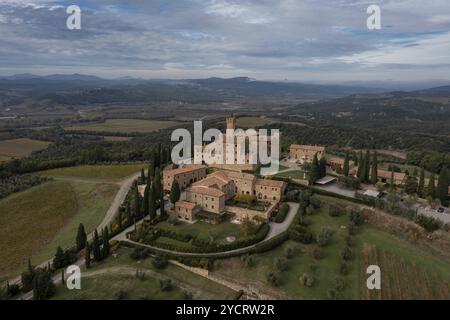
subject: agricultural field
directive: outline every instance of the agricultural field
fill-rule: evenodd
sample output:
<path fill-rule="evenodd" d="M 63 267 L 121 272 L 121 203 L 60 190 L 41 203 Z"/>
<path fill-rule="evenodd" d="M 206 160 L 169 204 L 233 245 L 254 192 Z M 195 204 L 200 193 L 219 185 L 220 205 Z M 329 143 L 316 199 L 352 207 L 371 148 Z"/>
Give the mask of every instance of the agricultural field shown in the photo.
<path fill-rule="evenodd" d="M 58 245 L 65 247 L 73 245 L 79 223 L 83 223 L 88 232 L 93 231 L 96 225 L 100 223 L 118 189 L 118 185 L 63 181 L 51 181 L 0 200 L 0 280 L 16 275 L 21 272 L 26 265 L 28 258 L 31 258 L 34 264 L 38 264 L 52 257 Z"/>
<path fill-rule="evenodd" d="M 270 118 L 262 117 L 258 117 L 254 116 L 256 117 L 241 117 L 237 118 L 237 127 L 244 128 L 253 128 L 266 125 L 266 124 L 270 124 L 279 121 L 276 121 Z"/>
<path fill-rule="evenodd" d="M 0 162 L 7 161 L 16 158 L 21 158 L 26 156 L 30 154 L 35 151 L 46 149 L 50 143 L 50 142 L 34 140 L 26 138 L 19 138 L 21 139 L 4 140 L 0 142 Z"/>
<path fill-rule="evenodd" d="M 62 179 L 75 179 L 98 180 L 108 182 L 118 181 L 128 177 L 135 173 L 139 173 L 142 168 L 146 168 L 147 164 L 139 163 L 138 164 L 118 165 L 88 165 L 64 168 L 53 169 L 39 172 L 40 174 L 45 176 Z"/>
<path fill-rule="evenodd" d="M 175 126 L 180 123 L 176 121 L 148 120 L 129 119 L 109 119 L 102 123 L 98 123 L 84 124 L 65 127 L 66 130 L 81 131 L 108 132 L 133 133 L 148 133 L 157 131 L 161 129 L 169 128 Z"/>
<path fill-rule="evenodd" d="M 131 137 L 112 136 L 103 136 L 104 140 L 110 142 L 123 142 L 131 140 Z"/>
<path fill-rule="evenodd" d="M 53 299 L 57 300 L 72 299 L 114 299 L 115 294 L 120 290 L 126 291 L 127 299 L 183 299 L 189 296 L 195 299 L 229 299 L 235 296 L 236 292 L 228 288 L 174 265 L 169 264 L 165 269 L 157 269 L 151 264 L 151 257 L 141 261 L 134 261 L 129 256 L 133 249 L 122 247 L 117 250 L 106 260 L 98 264 L 94 264 L 91 268 L 86 271 L 84 266 L 82 266 L 83 275 L 82 282 L 82 286 L 83 290 L 67 290 L 65 286 L 59 286 Z M 166 292 L 161 291 L 159 281 L 165 279 L 170 279 L 173 285 L 173 289 Z M 145 275 L 143 279 L 136 276 L 136 270 Z"/>
<path fill-rule="evenodd" d="M 433 272 L 429 272 L 415 264 L 407 262 L 403 259 L 384 250 L 374 245 L 364 244 L 362 254 L 363 266 L 378 265 L 382 271 L 381 286 L 381 290 L 369 290 L 364 286 L 361 287 L 364 293 L 363 298 L 369 300 L 380 300 L 384 299 L 393 300 L 414 300 L 419 299 L 448 300 L 450 297 L 450 290 L 449 283 L 446 283 Z M 364 274 L 360 276 L 364 278 Z M 364 273 L 364 268 L 361 269 Z"/>
<path fill-rule="evenodd" d="M 325 226 L 332 231 L 332 239 L 330 244 L 322 248 L 323 258 L 315 259 L 313 252 L 318 245 L 314 244 L 306 245 L 289 240 L 279 247 L 269 252 L 253 256 L 254 266 L 249 267 L 239 258 L 226 259 L 218 262 L 217 268 L 212 272 L 227 279 L 243 284 L 250 284 L 262 292 L 270 291 L 279 296 L 297 299 L 329 299 L 328 291 L 336 286 L 336 277 L 344 281 L 344 288 L 337 294 L 337 299 L 450 299 L 450 263 L 427 252 L 418 248 L 412 244 L 371 225 L 363 225 L 354 237 L 353 258 L 347 262 L 349 273 L 343 276 L 339 274 L 339 264 L 342 260 L 341 253 L 345 245 L 346 227 L 348 223 L 348 216 L 330 217 L 324 210 L 320 210 L 309 217 L 311 223 L 308 228 L 316 234 Z M 366 288 L 366 266 L 379 263 L 383 273 L 382 288 L 381 292 L 368 294 Z M 269 284 L 266 278 L 269 272 L 277 272 L 280 277 L 280 286 L 274 287 Z M 300 277 L 305 273 L 314 277 L 314 283 L 310 288 L 300 284 Z M 285 257 L 287 264 L 287 270 L 283 271 L 276 270 L 275 265 L 276 258 Z M 295 253 L 291 259 L 286 258 L 286 251 L 289 247 Z M 417 277 L 417 282 L 411 281 Z"/>

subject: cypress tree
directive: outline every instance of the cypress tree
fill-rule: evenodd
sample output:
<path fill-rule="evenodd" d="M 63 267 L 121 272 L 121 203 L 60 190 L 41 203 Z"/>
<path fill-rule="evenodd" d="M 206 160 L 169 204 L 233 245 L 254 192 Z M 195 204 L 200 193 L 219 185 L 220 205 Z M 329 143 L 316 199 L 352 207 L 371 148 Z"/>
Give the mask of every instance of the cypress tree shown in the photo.
<path fill-rule="evenodd" d="M 107 227 L 105 227 L 102 233 L 102 243 L 103 241 L 102 250 L 102 254 L 101 252 L 102 259 L 106 258 L 109 254 L 110 253 L 109 236 L 109 232 Z"/>
<path fill-rule="evenodd" d="M 60 246 L 58 246 L 56 253 L 53 260 L 53 267 L 54 269 L 58 269 L 64 267 L 66 263 L 65 259 L 65 255 L 64 252 Z"/>
<path fill-rule="evenodd" d="M 97 230 L 95 230 L 94 233 L 94 237 L 92 245 L 92 248 L 94 261 L 101 261 L 101 253 L 100 242 Z"/>
<path fill-rule="evenodd" d="M 431 197 L 432 199 L 436 198 L 435 183 L 435 175 L 433 174 L 431 174 L 428 185 L 427 196 Z"/>
<path fill-rule="evenodd" d="M 377 182 L 378 178 L 378 165 L 377 158 L 377 154 L 375 151 L 373 158 L 373 160 L 371 170 L 371 182 L 374 186 Z"/>
<path fill-rule="evenodd" d="M 446 168 L 443 168 L 440 173 L 436 190 L 436 197 L 441 200 L 441 204 L 447 205 L 448 192 L 449 180 L 447 170 Z"/>
<path fill-rule="evenodd" d="M 395 188 L 394 173 L 394 168 L 392 168 L 391 171 L 390 187 L 390 189 L 392 192 Z"/>
<path fill-rule="evenodd" d="M 87 235 L 85 231 L 84 225 L 81 223 L 80 222 L 78 229 L 76 240 L 76 245 L 77 251 L 83 250 L 85 246 L 87 241 Z"/>
<path fill-rule="evenodd" d="M 170 195 L 170 200 L 172 204 L 174 204 L 178 201 L 180 200 L 181 192 L 178 181 L 175 178 L 172 184 Z"/>
<path fill-rule="evenodd" d="M 89 269 L 91 264 L 91 247 L 89 243 L 86 244 L 85 255 L 85 265 L 87 269 Z"/>
<path fill-rule="evenodd" d="M 323 155 L 319 161 L 319 177 L 322 178 L 326 176 L 326 159 Z"/>
<path fill-rule="evenodd" d="M 152 177 L 154 177 L 156 166 L 155 152 L 153 149 L 151 152 L 151 156 L 149 166 L 149 170 L 148 174 L 149 178 Z"/>
<path fill-rule="evenodd" d="M 420 198 L 423 198 L 424 196 L 424 192 L 425 176 L 425 172 L 424 168 L 421 168 L 418 187 L 417 193 Z"/>
<path fill-rule="evenodd" d="M 362 153 L 362 151 L 359 151 L 359 155 L 357 163 L 358 163 L 357 173 L 357 177 L 361 182 L 362 180 L 362 174 L 364 170 L 364 163 Z"/>
<path fill-rule="evenodd" d="M 160 200 L 160 217 L 165 217 L 166 212 L 165 214 L 164 201 L 164 197 L 163 193 L 161 193 Z"/>
<path fill-rule="evenodd" d="M 155 188 L 152 188 L 149 193 L 149 216 L 150 220 L 151 220 L 155 219 L 157 214 L 156 209 L 156 195 L 154 189 Z"/>
<path fill-rule="evenodd" d="M 142 167 L 141 171 L 141 175 L 140 180 L 141 180 L 141 184 L 145 184 L 146 183 L 146 179 L 144 170 Z"/>
<path fill-rule="evenodd" d="M 154 190 L 156 197 L 156 199 L 159 198 L 159 197 L 162 192 L 162 186 L 160 169 L 158 166 L 155 170 L 154 185 Z"/>
<path fill-rule="evenodd" d="M 134 187 L 135 189 L 135 217 L 140 217 L 141 215 L 141 204 L 139 192 L 137 184 L 136 183 Z"/>
<path fill-rule="evenodd" d="M 312 185 L 319 177 L 320 172 L 319 171 L 319 167 L 317 153 L 316 153 L 313 158 L 313 160 L 310 166 L 309 179 L 309 183 Z"/>
<path fill-rule="evenodd" d="M 370 154 L 369 150 L 367 150 L 365 156 L 364 161 L 364 165 L 363 180 L 364 182 L 368 182 L 369 181 L 370 165 Z"/>
<path fill-rule="evenodd" d="M 348 151 L 345 156 L 345 158 L 343 168 L 343 172 L 344 176 L 348 176 L 349 174 L 349 156 Z"/>
<path fill-rule="evenodd" d="M 149 212 L 149 188 L 147 185 L 144 192 L 144 194 L 142 206 L 143 210 L 142 211 L 143 216 L 146 216 Z"/>

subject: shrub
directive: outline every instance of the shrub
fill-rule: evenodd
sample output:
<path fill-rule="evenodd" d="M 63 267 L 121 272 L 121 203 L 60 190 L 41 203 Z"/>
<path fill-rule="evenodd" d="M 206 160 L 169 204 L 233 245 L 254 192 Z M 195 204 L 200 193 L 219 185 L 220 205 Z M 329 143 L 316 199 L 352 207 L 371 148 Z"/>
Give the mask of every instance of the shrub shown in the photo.
<path fill-rule="evenodd" d="M 289 238 L 292 240 L 306 244 L 309 244 L 313 242 L 314 236 L 307 228 L 298 225 L 291 228 L 289 232 Z"/>
<path fill-rule="evenodd" d="M 284 251 L 285 255 L 286 258 L 288 259 L 292 259 L 294 257 L 295 253 L 295 249 L 291 247 L 286 247 Z"/>
<path fill-rule="evenodd" d="M 344 260 L 351 260 L 353 255 L 352 250 L 347 246 L 345 247 L 344 248 L 341 254 L 341 255 Z"/>
<path fill-rule="evenodd" d="M 255 262 L 253 256 L 247 254 L 242 256 L 241 255 L 241 260 L 243 264 L 247 267 L 253 267 L 255 266 Z"/>
<path fill-rule="evenodd" d="M 114 293 L 113 298 L 115 300 L 126 300 L 128 295 L 126 291 L 122 289 L 120 289 L 120 290 Z"/>
<path fill-rule="evenodd" d="M 339 264 L 339 273 L 342 275 L 347 275 L 349 273 L 349 269 L 347 263 L 345 261 L 341 261 Z"/>
<path fill-rule="evenodd" d="M 417 217 L 415 219 L 415 223 L 416 223 L 421 226 L 428 232 L 433 232 L 439 229 L 443 226 L 442 222 L 436 219 L 422 215 L 417 215 Z"/>
<path fill-rule="evenodd" d="M 314 277 L 312 275 L 305 273 L 299 279 L 301 284 L 306 287 L 312 287 L 314 285 L 315 281 Z"/>
<path fill-rule="evenodd" d="M 323 250 L 319 247 L 315 247 L 313 250 L 313 257 L 314 259 L 319 260 L 323 258 L 324 254 L 323 255 Z"/>
<path fill-rule="evenodd" d="M 327 291 L 327 295 L 329 299 L 333 300 L 337 298 L 337 293 L 334 289 L 330 289 Z"/>
<path fill-rule="evenodd" d="M 352 223 L 356 226 L 362 225 L 365 221 L 365 220 L 360 211 L 353 209 L 351 209 L 349 213 L 349 218 Z"/>
<path fill-rule="evenodd" d="M 279 286 L 280 284 L 280 280 L 279 276 L 275 273 L 274 272 L 270 272 L 267 276 L 267 282 L 273 286 Z"/>
<path fill-rule="evenodd" d="M 167 267 L 168 263 L 168 259 L 162 256 L 158 255 L 154 257 L 152 261 L 152 265 L 157 269 L 164 269 Z"/>
<path fill-rule="evenodd" d="M 316 242 L 317 240 L 318 245 L 323 247 L 329 244 L 331 240 L 332 235 L 332 231 L 331 229 L 327 227 L 323 227 L 320 232 L 316 237 Z"/>
<path fill-rule="evenodd" d="M 277 257 L 275 260 L 275 266 L 278 271 L 286 271 L 288 269 L 288 265 L 287 260 L 283 257 Z"/>
<path fill-rule="evenodd" d="M 310 203 L 313 207 L 315 209 L 319 209 L 321 207 L 322 203 L 320 199 L 317 195 L 314 195 L 310 197 Z"/>
<path fill-rule="evenodd" d="M 171 279 L 161 279 L 160 282 L 160 287 L 161 291 L 168 292 L 166 291 L 170 291 L 174 288 L 173 287 Z"/>
<path fill-rule="evenodd" d="M 149 255 L 149 250 L 146 249 L 141 247 L 136 247 L 130 254 L 130 258 L 133 260 L 145 260 Z"/>
<path fill-rule="evenodd" d="M 345 288 L 345 283 L 343 278 L 338 276 L 335 279 L 335 287 L 336 291 L 340 292 L 341 291 Z"/>
<path fill-rule="evenodd" d="M 277 214 L 275 218 L 275 222 L 278 223 L 282 223 L 285 219 L 289 210 L 289 206 L 287 203 L 283 203 L 280 207 Z"/>

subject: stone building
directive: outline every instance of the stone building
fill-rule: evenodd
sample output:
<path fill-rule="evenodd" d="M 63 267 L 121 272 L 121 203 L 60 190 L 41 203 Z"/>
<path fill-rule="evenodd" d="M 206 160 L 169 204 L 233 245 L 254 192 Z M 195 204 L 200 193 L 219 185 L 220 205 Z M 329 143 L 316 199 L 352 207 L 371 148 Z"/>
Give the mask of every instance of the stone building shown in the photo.
<path fill-rule="evenodd" d="M 302 164 L 304 163 L 308 163 L 312 162 L 315 154 L 317 154 L 317 156 L 319 160 L 324 156 L 326 151 L 325 147 L 321 146 L 303 145 L 292 144 L 290 147 L 290 158 L 291 160 Z"/>
<path fill-rule="evenodd" d="M 194 203 L 185 201 L 179 201 L 175 203 L 175 212 L 177 216 L 178 219 L 186 220 L 187 221 L 191 221 L 195 220 L 195 214 L 199 212 L 200 211 L 200 207 Z"/>
<path fill-rule="evenodd" d="M 206 177 L 207 173 L 206 170 L 206 166 L 193 164 L 194 165 L 186 165 L 175 169 L 171 169 L 163 170 L 163 181 L 164 191 L 170 192 L 172 185 L 173 181 L 177 180 L 181 190 L 183 190 L 192 184 Z"/>

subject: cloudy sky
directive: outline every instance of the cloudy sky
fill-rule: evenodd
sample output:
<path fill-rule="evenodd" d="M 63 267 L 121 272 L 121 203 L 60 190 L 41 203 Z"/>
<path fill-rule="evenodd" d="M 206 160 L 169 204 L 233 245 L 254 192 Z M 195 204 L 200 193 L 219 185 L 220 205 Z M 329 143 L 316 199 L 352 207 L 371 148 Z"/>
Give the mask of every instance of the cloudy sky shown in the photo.
<path fill-rule="evenodd" d="M 128 0 L 91 0 L 54 1 L 48 0 L 0 0 L 0 75 L 23 73 L 47 74 L 56 73 L 81 73 L 110 77 L 129 76 L 147 78 L 188 78 L 217 76 L 222 77 L 245 76 L 261 79 L 322 82 L 361 81 L 420 81 L 439 80 L 450 81 L 450 0 L 371 0 Z M 66 26 L 66 7 L 73 3 L 82 9 L 82 30 L 68 30 Z M 366 28 L 367 8 L 372 3 L 381 7 L 382 29 L 371 31 Z"/>

